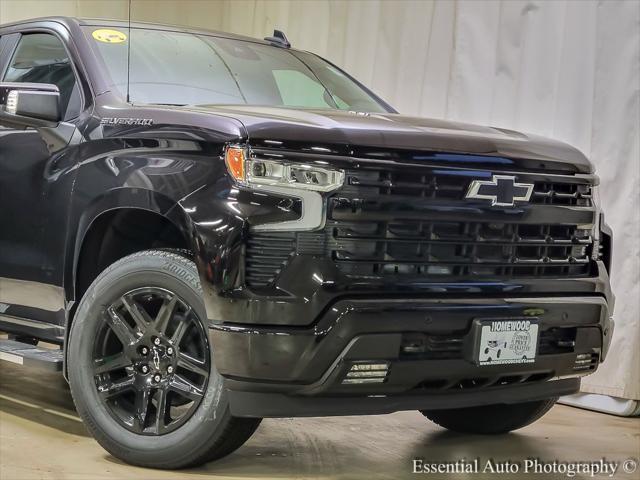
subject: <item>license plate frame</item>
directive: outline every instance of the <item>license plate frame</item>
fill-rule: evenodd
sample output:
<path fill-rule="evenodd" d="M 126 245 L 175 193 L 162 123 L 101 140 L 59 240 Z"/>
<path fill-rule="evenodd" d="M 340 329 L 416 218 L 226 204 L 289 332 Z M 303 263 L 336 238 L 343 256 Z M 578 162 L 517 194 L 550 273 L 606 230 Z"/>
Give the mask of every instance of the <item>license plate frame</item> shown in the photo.
<path fill-rule="evenodd" d="M 503 317 L 499 318 L 476 318 L 473 323 L 474 345 L 472 357 L 474 364 L 481 366 L 488 366 L 518 364 L 530 364 L 536 362 L 540 328 L 540 323 L 537 317 Z"/>

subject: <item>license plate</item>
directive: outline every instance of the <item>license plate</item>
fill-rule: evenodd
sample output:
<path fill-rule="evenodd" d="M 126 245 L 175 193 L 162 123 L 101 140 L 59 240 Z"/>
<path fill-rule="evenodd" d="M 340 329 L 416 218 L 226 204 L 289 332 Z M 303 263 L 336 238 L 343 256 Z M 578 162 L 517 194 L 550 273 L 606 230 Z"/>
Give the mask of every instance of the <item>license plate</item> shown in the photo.
<path fill-rule="evenodd" d="M 480 329 L 479 342 L 476 360 L 479 365 L 488 365 L 530 363 L 535 362 L 538 339 L 538 324 L 536 319 L 498 319 L 480 321 L 477 325 Z"/>

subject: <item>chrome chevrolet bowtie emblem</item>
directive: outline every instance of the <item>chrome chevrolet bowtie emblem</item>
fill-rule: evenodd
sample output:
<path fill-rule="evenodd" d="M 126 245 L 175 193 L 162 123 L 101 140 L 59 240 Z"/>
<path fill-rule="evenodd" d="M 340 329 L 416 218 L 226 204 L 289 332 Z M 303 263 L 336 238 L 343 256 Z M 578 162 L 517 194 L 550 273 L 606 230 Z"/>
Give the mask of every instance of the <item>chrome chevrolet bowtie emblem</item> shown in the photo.
<path fill-rule="evenodd" d="M 528 202 L 531 196 L 534 184 L 516 183 L 515 177 L 503 175 L 493 175 L 492 180 L 488 181 L 476 180 L 472 181 L 465 197 L 471 199 L 476 199 L 491 200 L 491 206 L 513 206 L 517 202 Z"/>

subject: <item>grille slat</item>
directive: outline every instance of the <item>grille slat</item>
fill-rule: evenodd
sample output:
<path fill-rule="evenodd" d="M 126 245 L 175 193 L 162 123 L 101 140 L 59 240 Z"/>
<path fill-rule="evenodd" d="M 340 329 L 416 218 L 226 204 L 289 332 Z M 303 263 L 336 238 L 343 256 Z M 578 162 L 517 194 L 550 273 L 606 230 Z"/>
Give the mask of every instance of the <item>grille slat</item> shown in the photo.
<path fill-rule="evenodd" d="M 365 199 L 367 194 L 375 196 L 380 195 L 392 195 L 400 197 L 420 197 L 435 200 L 443 199 L 448 200 L 463 200 L 472 179 L 467 175 L 459 175 L 460 172 L 436 173 L 418 175 L 413 171 L 404 171 L 351 170 L 347 172 L 347 178 L 345 192 L 358 191 Z M 530 202 L 550 205 L 581 206 L 588 207 L 592 205 L 591 186 L 586 183 L 571 182 L 567 180 L 555 182 L 539 181 L 535 182 Z"/>
<path fill-rule="evenodd" d="M 511 241 L 505 241 L 486 239 L 481 238 L 465 240 L 455 239 L 454 242 L 462 245 L 492 245 L 515 246 L 519 245 L 536 246 L 563 245 L 577 245 L 581 244 L 588 245 L 592 243 L 591 236 L 578 239 L 555 239 L 551 237 L 547 239 L 518 239 Z M 361 242 L 380 241 L 380 238 L 375 236 L 358 236 L 349 234 L 340 236 L 350 242 Z M 393 238 L 385 238 L 384 241 L 388 243 L 393 243 L 416 244 L 416 237 L 395 237 Z M 429 244 L 451 244 L 452 240 L 447 238 L 439 239 L 423 239 L 420 239 L 420 245 Z"/>
<path fill-rule="evenodd" d="M 589 273 L 589 256 L 586 248 L 591 242 L 590 234 L 573 227 L 549 225 L 527 225 L 508 223 L 406 221 L 399 224 L 388 222 L 360 222 L 348 223 L 337 220 L 329 220 L 325 229 L 327 253 L 344 273 L 355 276 L 417 275 L 506 276 L 565 275 L 581 276 Z"/>

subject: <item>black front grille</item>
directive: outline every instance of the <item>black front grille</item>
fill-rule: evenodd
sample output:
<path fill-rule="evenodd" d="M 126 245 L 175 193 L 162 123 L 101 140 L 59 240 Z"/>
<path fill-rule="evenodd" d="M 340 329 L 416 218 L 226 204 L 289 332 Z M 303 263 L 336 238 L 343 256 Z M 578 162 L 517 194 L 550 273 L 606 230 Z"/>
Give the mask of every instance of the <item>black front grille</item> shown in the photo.
<path fill-rule="evenodd" d="M 542 355 L 547 354 L 554 354 L 569 353 L 574 352 L 576 340 L 577 328 L 573 327 L 563 327 L 561 328 L 551 328 L 540 332 L 538 348 L 538 354 Z"/>
<path fill-rule="evenodd" d="M 391 221 L 346 223 L 338 221 L 330 221 L 325 230 L 327 250 L 340 270 L 350 276 L 387 276 L 391 275 L 436 276 L 580 276 L 589 274 L 588 248 L 592 242 L 589 232 L 583 231 L 574 226 L 548 225 L 531 225 L 511 223 L 479 222 L 463 222 Z"/>
<path fill-rule="evenodd" d="M 578 278 L 592 275 L 593 240 L 589 225 L 596 219 L 591 197 L 592 188 L 587 177 L 533 173 L 513 174 L 518 182 L 535 184 L 531 201 L 521 206 L 492 208 L 488 200 L 465 200 L 470 182 L 475 179 L 491 179 L 492 173 L 437 169 L 363 169 L 348 171 L 344 186 L 327 198 L 327 218 L 323 229 L 314 231 L 252 234 L 247 242 L 245 276 L 247 285 L 257 287 L 270 286 L 293 254 L 330 258 L 345 276 L 363 281 L 381 279 L 406 282 L 436 280 L 525 278 L 529 277 Z"/>
<path fill-rule="evenodd" d="M 409 360 L 433 360 L 462 359 L 463 353 L 465 334 L 435 335 L 431 335 L 419 332 L 403 334 L 401 344 L 399 358 Z"/>
<path fill-rule="evenodd" d="M 534 174 L 513 174 L 517 182 L 534 183 L 533 195 L 525 210 L 487 211 L 490 202 L 464 199 L 471 181 L 475 179 L 491 179 L 490 173 L 437 169 L 413 170 L 362 169 L 347 172 L 345 186 L 329 199 L 327 220 L 324 232 L 324 251 L 346 275 L 357 277 L 476 277 L 578 277 L 590 275 L 591 231 L 580 228 L 580 223 L 588 223 L 593 219 L 591 205 L 591 187 L 584 177 Z M 571 223 L 566 216 L 583 212 L 588 220 Z"/>
<path fill-rule="evenodd" d="M 463 200 L 469 188 L 470 182 L 478 177 L 456 174 L 456 171 L 433 173 L 419 173 L 412 171 L 370 170 L 352 170 L 347 172 L 346 176 L 344 192 L 348 194 L 357 194 L 361 197 L 385 195 L 401 196 L 437 200 Z M 577 183 L 565 181 L 548 181 L 535 181 L 530 203 L 539 204 L 573 206 L 591 206 L 592 202 L 591 186 L 586 183 Z M 489 175 L 485 180 L 491 180 Z"/>
<path fill-rule="evenodd" d="M 291 234 L 287 232 L 271 232 L 269 233 L 252 233 L 246 241 L 245 262 L 245 283 L 250 286 L 255 287 L 260 287 L 269 285 L 286 264 L 293 253 L 295 248 L 295 237 Z"/>
<path fill-rule="evenodd" d="M 403 360 L 439 360 L 462 359 L 464 354 L 464 342 L 468 334 L 463 332 L 433 335 L 421 332 L 403 333 L 400 349 L 399 358 Z M 577 329 L 569 327 L 551 327 L 540 331 L 537 349 L 537 355 L 544 355 L 572 353 L 574 349 Z"/>

